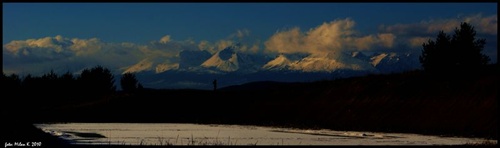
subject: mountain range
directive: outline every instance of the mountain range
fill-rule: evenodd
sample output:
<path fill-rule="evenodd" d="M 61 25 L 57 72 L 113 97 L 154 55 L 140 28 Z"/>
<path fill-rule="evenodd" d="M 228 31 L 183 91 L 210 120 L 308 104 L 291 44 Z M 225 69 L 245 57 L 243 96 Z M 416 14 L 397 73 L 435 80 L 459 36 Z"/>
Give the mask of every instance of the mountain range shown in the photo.
<path fill-rule="evenodd" d="M 198 50 L 187 50 L 179 52 L 179 63 L 156 63 L 152 62 L 148 63 L 149 70 L 136 71 L 136 74 L 139 80 L 145 87 L 156 88 L 178 89 L 182 88 L 205 89 L 213 89 L 212 81 L 217 78 L 219 87 L 235 85 L 257 81 L 303 82 L 359 76 L 374 73 L 385 73 L 400 72 L 419 68 L 418 55 L 410 53 L 383 52 L 365 53 L 358 51 L 347 53 L 305 54 L 306 53 L 286 54 L 281 53 L 273 57 L 262 54 L 255 54 L 239 52 L 239 45 L 233 45 L 212 54 L 206 51 Z"/>

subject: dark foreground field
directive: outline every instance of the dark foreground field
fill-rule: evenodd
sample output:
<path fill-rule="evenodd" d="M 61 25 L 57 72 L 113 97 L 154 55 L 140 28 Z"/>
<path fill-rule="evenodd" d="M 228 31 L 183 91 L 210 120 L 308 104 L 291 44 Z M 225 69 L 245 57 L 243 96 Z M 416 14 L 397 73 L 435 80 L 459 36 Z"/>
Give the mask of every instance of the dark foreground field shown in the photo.
<path fill-rule="evenodd" d="M 236 124 L 246 124 L 291 127 L 304 128 L 325 128 L 337 130 L 350 130 L 392 132 L 405 132 L 448 136 L 479 137 L 493 139 L 498 139 L 497 116 L 497 108 L 498 72 L 497 67 L 491 67 L 473 74 L 443 75 L 429 75 L 419 71 L 408 72 L 400 74 L 376 75 L 328 81 L 322 81 L 307 83 L 293 83 L 259 82 L 223 88 L 216 91 L 196 90 L 159 90 L 147 89 L 134 93 L 117 93 L 100 97 L 67 101 L 61 103 L 51 104 L 35 101 L 40 104 L 34 104 L 27 101 L 22 102 L 18 101 L 11 102 L 1 111 L 8 126 L 3 126 L 2 139 L 13 142 L 35 140 L 50 144 L 59 144 L 58 140 L 42 135 L 46 134 L 33 128 L 32 123 L 68 122 L 172 122 Z M 36 100 L 36 94 L 32 94 Z"/>

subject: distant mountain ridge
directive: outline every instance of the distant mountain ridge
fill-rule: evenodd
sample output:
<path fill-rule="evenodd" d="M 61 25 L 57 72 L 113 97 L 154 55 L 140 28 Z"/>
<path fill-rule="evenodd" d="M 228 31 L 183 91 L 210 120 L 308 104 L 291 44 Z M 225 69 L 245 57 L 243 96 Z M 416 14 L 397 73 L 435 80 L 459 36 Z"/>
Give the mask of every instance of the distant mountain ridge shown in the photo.
<path fill-rule="evenodd" d="M 181 51 L 179 55 L 179 63 L 169 64 L 157 64 L 156 68 L 149 68 L 152 70 L 144 70 L 137 72 L 139 81 L 143 82 L 145 87 L 162 88 L 186 88 L 211 89 L 211 81 L 214 79 L 227 79 L 218 86 L 235 85 L 255 81 L 267 81 L 300 82 L 324 79 L 333 79 L 353 76 L 357 76 L 370 73 L 383 73 L 400 72 L 415 69 L 419 67 L 418 56 L 410 53 L 397 53 L 393 52 L 387 53 L 382 52 L 376 53 L 365 53 L 358 51 L 349 53 L 323 54 L 278 54 L 274 58 L 266 55 L 241 52 L 238 45 L 232 45 L 212 54 L 206 51 L 196 50 L 191 50 Z M 145 60 L 138 64 L 152 66 L 154 61 L 148 61 Z M 303 78 L 308 76 L 314 76 L 311 78 Z"/>

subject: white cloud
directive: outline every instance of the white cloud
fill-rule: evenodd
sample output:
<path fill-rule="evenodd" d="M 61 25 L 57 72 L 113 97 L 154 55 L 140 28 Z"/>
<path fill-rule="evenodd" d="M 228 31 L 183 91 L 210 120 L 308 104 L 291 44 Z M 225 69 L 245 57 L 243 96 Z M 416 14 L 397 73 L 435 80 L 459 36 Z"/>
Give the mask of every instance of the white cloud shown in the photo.
<path fill-rule="evenodd" d="M 4 46 L 4 50 L 11 53 L 16 55 L 20 52 L 22 53 L 23 51 L 19 51 L 22 47 L 27 46 L 27 45 L 26 41 L 13 41 L 5 45 Z M 25 55 L 27 54 L 29 53 L 25 53 Z"/>
<path fill-rule="evenodd" d="M 231 40 L 218 40 L 220 41 L 216 42 L 216 50 L 219 51 L 224 49 L 229 46 L 233 45 L 234 42 Z"/>
<path fill-rule="evenodd" d="M 371 48 L 376 41 L 375 37 L 372 35 L 367 36 L 358 38 L 347 38 L 347 39 L 349 42 L 345 44 L 351 44 L 359 50 L 366 50 Z M 353 39 L 353 41 L 349 40 L 352 39 Z"/>
<path fill-rule="evenodd" d="M 381 44 L 385 47 L 392 48 L 394 44 L 394 39 L 395 41 L 396 37 L 394 34 L 388 33 L 381 33 L 383 34 L 378 34 L 378 39 Z"/>
<path fill-rule="evenodd" d="M 430 37 L 413 37 L 409 39 L 409 43 L 410 47 L 420 47 L 430 39 L 432 38 Z"/>
<path fill-rule="evenodd" d="M 230 35 L 226 38 L 224 39 L 220 39 L 213 43 L 210 42 L 206 40 L 202 40 L 197 46 L 199 50 L 205 50 L 212 54 L 214 54 L 219 51 L 225 49 L 225 48 L 239 43 L 240 47 L 241 48 L 235 49 L 239 52 L 251 53 L 255 53 L 259 52 L 260 42 L 259 40 L 252 41 L 247 38 L 250 36 L 250 31 L 247 29 L 241 29 Z"/>
<path fill-rule="evenodd" d="M 305 46 L 302 40 L 304 40 L 304 35 L 300 33 L 302 32 L 297 27 L 287 31 L 280 31 L 271 36 L 269 40 L 265 42 L 266 51 L 272 52 L 283 53 L 297 53 L 299 52 L 304 53 L 308 53 L 307 49 L 305 49 L 299 46 Z"/>
<path fill-rule="evenodd" d="M 393 33 L 397 35 L 413 35 L 411 36 L 418 35 L 418 36 L 425 35 L 434 35 L 438 32 L 442 30 L 446 32 L 452 32 L 454 29 L 459 27 L 461 22 L 467 22 L 474 26 L 477 32 L 480 33 L 495 35 L 497 34 L 497 26 L 498 28 L 497 19 L 497 15 L 493 15 L 484 17 L 480 14 L 472 15 L 457 18 L 437 19 L 425 20 L 418 23 L 406 24 L 398 24 L 386 26 L 384 25 L 380 26 L 381 31 Z"/>
<path fill-rule="evenodd" d="M 51 54 L 52 52 L 56 53 L 60 53 L 64 51 L 68 44 L 72 44 L 71 41 L 65 40 L 63 40 L 61 36 L 57 35 L 59 36 L 53 37 L 48 37 L 37 39 L 30 39 L 23 41 L 21 40 L 13 41 L 5 45 L 4 46 L 5 50 L 9 52 L 16 55 L 20 54 L 20 53 L 24 55 L 28 55 L 32 52 L 37 52 Z M 38 51 L 29 50 L 34 48 L 38 49 Z"/>
<path fill-rule="evenodd" d="M 476 15 L 470 16 L 464 18 L 465 23 L 466 22 L 469 22 L 476 26 L 477 26 L 477 31 L 481 33 L 489 34 L 493 35 L 497 35 L 497 31 L 498 25 L 497 23 L 498 19 L 497 15 L 494 15 L 486 17 L 482 17 L 481 13 Z"/>
<path fill-rule="evenodd" d="M 260 43 L 261 42 L 257 41 L 252 45 L 245 45 L 247 44 L 242 45 L 239 49 L 239 51 L 249 53 L 254 53 L 252 54 L 258 53 L 260 48 L 259 49 Z"/>
<path fill-rule="evenodd" d="M 214 54 L 214 53 L 218 51 L 216 49 L 215 51 L 215 46 L 209 42 L 205 40 L 201 41 L 200 42 L 198 45 L 198 49 L 201 50 L 205 50 L 212 54 Z"/>
<path fill-rule="evenodd" d="M 198 49 L 201 50 L 205 50 L 212 54 L 216 53 L 218 51 L 215 48 L 215 46 L 209 42 L 205 40 L 201 41 L 200 42 L 198 45 Z"/>
<path fill-rule="evenodd" d="M 244 36 L 249 36 L 250 32 L 249 30 L 245 29 L 241 30 L 238 30 L 236 34 L 236 37 L 241 38 L 246 37 Z"/>
<path fill-rule="evenodd" d="M 72 51 L 75 52 L 75 53 L 77 56 L 90 55 L 94 54 L 102 49 L 103 44 L 98 40 L 100 39 L 94 38 L 90 39 L 86 40 L 87 39 L 83 39 L 73 38 L 75 39 L 71 39 L 72 45 L 68 48 Z"/>
<path fill-rule="evenodd" d="M 159 42 L 165 44 L 169 42 L 170 42 L 170 35 L 165 35 L 167 36 L 162 37 Z"/>
<path fill-rule="evenodd" d="M 23 73 L 38 73 L 42 70 L 47 69 L 61 69 L 61 72 L 72 71 L 92 67 L 97 65 L 101 65 L 113 70 L 118 73 L 123 72 L 123 67 L 130 67 L 139 63 L 144 59 L 148 58 L 153 59 L 157 57 L 174 57 L 179 53 L 165 51 L 161 46 L 147 45 L 138 45 L 131 43 L 105 43 L 96 38 L 85 39 L 75 38 L 69 39 L 59 35 L 54 37 L 47 37 L 36 39 L 32 39 L 12 41 L 4 45 L 3 50 L 4 56 L 10 60 L 4 62 L 4 70 L 11 71 L 15 71 Z M 172 42 L 167 42 L 163 47 L 167 47 Z M 159 47 L 153 49 L 150 47 Z M 135 69 L 139 69 L 136 65 Z"/>
<path fill-rule="evenodd" d="M 269 40 L 265 42 L 266 52 L 283 53 L 287 54 L 294 53 L 305 53 L 321 55 L 322 54 L 334 54 L 341 55 L 337 53 L 347 50 L 369 50 L 375 47 L 386 47 L 391 48 L 394 43 L 395 35 L 390 33 L 386 33 L 374 35 L 359 36 L 353 28 L 356 22 L 348 18 L 341 20 L 337 20 L 323 24 L 315 28 L 310 29 L 308 32 L 304 33 L 297 27 L 284 31 L 279 31 L 272 36 L 271 36 Z"/>
<path fill-rule="evenodd" d="M 142 45 L 144 46 L 139 46 L 138 48 L 142 53 L 145 57 L 150 57 L 154 58 L 159 57 L 174 57 L 174 56 L 179 53 L 177 51 L 173 51 L 163 50 L 161 49 L 163 48 L 152 45 L 154 46 L 150 46 Z M 176 49 L 175 47 L 174 49 Z"/>

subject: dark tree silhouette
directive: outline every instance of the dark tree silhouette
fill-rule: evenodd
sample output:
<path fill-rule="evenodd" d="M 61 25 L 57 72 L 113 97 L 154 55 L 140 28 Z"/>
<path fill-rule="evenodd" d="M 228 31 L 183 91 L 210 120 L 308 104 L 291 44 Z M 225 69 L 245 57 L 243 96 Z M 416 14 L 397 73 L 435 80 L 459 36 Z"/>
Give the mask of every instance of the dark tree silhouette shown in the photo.
<path fill-rule="evenodd" d="M 436 41 L 428 40 L 428 42 L 423 44 L 422 54 L 419 58 L 421 64 L 424 69 L 429 72 L 449 72 L 460 69 L 465 70 L 469 70 L 485 65 L 490 61 L 489 57 L 481 53 L 486 43 L 485 39 L 475 39 L 476 32 L 474 29 L 474 27 L 469 24 L 464 22 L 460 24 L 460 29 L 456 28 L 454 32 L 455 34 L 451 37 L 442 31 L 439 32 L 437 36 Z"/>
<path fill-rule="evenodd" d="M 451 38 L 442 31 L 440 31 L 437 37 L 435 42 L 429 39 L 428 43 L 423 45 L 423 49 L 422 54 L 419 58 L 420 61 L 425 70 L 429 71 L 433 71 L 442 70 L 448 68 L 450 68 L 453 61 L 449 59 L 446 58 L 450 58 L 446 55 L 451 53 Z"/>
<path fill-rule="evenodd" d="M 27 74 L 22 81 L 21 86 L 24 93 L 36 93 L 40 91 L 39 88 L 44 87 L 42 84 L 42 80 L 41 77 L 32 76 L 31 74 Z"/>
<path fill-rule="evenodd" d="M 463 66 L 467 68 L 471 68 L 476 66 L 485 65 L 490 61 L 489 57 L 481 53 L 486 43 L 485 39 L 475 39 L 476 32 L 474 29 L 474 27 L 467 23 L 461 23 L 461 29 L 455 29 L 455 33 L 451 41 L 453 48 L 456 49 L 456 53 L 455 57 L 457 58 L 455 64 L 458 65 Z"/>
<path fill-rule="evenodd" d="M 69 72 L 69 71 L 65 73 L 58 78 L 62 81 L 62 84 L 61 85 L 65 88 L 69 90 L 73 90 L 75 86 L 76 80 L 72 73 Z"/>
<path fill-rule="evenodd" d="M 45 91 L 51 86 L 49 86 L 45 85 L 46 81 L 41 77 L 37 76 L 33 76 L 29 74 L 24 77 L 24 78 L 21 83 L 21 90 L 19 95 L 23 99 L 19 101 L 26 103 L 26 107 L 28 107 L 31 109 L 36 110 L 43 106 L 47 105 L 45 104 L 51 104 L 48 102 L 52 102 L 53 97 L 47 97 L 47 95 L 51 93 Z M 34 95 L 37 96 L 36 98 L 30 97 Z M 40 99 L 40 98 L 44 98 L 45 99 Z"/>
<path fill-rule="evenodd" d="M 215 78 L 213 81 L 213 90 L 216 91 L 217 87 L 217 80 Z"/>
<path fill-rule="evenodd" d="M 52 70 L 48 73 L 43 75 L 42 78 L 42 79 L 47 80 L 54 80 L 58 79 L 58 77 L 56 73 Z"/>
<path fill-rule="evenodd" d="M 50 97 L 53 97 L 58 98 L 61 93 L 60 93 L 62 86 L 60 86 L 58 75 L 52 70 L 50 72 L 45 74 L 41 76 L 41 79 L 40 84 L 36 84 L 39 86 L 36 88 L 39 92 L 38 93 L 43 96 L 47 96 L 53 95 Z"/>
<path fill-rule="evenodd" d="M 93 68 L 89 70 L 90 69 L 84 69 L 78 79 L 81 89 L 85 90 L 87 94 L 88 93 L 96 95 L 100 95 L 114 92 L 116 88 L 114 84 L 114 77 L 108 69 L 101 66 L 97 66 Z"/>
<path fill-rule="evenodd" d="M 144 89 L 143 85 L 140 83 L 138 85 L 138 90 L 140 90 Z"/>
<path fill-rule="evenodd" d="M 63 74 L 60 78 L 63 80 L 70 81 L 75 80 L 73 74 L 68 71 L 67 72 Z"/>
<path fill-rule="evenodd" d="M 10 76 L 6 76 L 5 73 L 3 73 L 2 78 L 2 85 L 3 89 L 7 95 L 7 96 L 16 94 L 20 91 L 21 87 L 21 80 L 17 74 L 11 74 Z"/>
<path fill-rule="evenodd" d="M 139 84 L 137 79 L 136 78 L 135 74 L 131 73 L 126 73 L 122 75 L 120 82 L 121 86 L 123 90 L 123 91 L 128 92 L 135 92 L 138 88 Z"/>
<path fill-rule="evenodd" d="M 72 73 L 71 74 L 68 70 L 67 72 L 61 75 L 58 80 L 59 80 L 59 90 L 67 93 L 64 94 L 73 94 L 77 93 L 77 83 L 75 78 Z M 75 98 L 70 98 L 73 99 Z"/>

